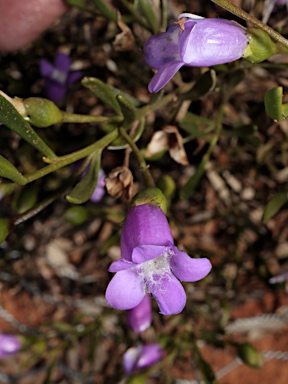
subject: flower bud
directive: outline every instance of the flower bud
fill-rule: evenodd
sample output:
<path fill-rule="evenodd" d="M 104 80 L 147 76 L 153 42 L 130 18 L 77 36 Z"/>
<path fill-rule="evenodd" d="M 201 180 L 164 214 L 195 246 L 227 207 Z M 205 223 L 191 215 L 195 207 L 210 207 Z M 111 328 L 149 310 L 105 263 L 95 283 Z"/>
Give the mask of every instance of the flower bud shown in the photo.
<path fill-rule="evenodd" d="M 147 294 L 141 302 L 135 307 L 127 311 L 127 322 L 130 327 L 134 332 L 139 333 L 144 332 L 151 325 L 152 319 L 152 315 L 151 300 L 149 295 Z"/>
<path fill-rule="evenodd" d="M 131 207 L 140 205 L 145 204 L 149 204 L 154 205 L 160 208 L 165 214 L 167 210 L 167 201 L 164 195 L 159 188 L 146 188 L 135 195 L 130 203 Z"/>
<path fill-rule="evenodd" d="M 248 365 L 253 368 L 260 368 L 263 364 L 263 354 L 250 344 L 248 343 L 243 343 L 238 345 L 237 349 L 238 355 L 244 363 Z"/>
<path fill-rule="evenodd" d="M 107 191 L 113 198 L 118 198 L 123 195 L 128 200 L 130 200 L 132 195 L 133 181 L 133 177 L 131 172 L 126 166 L 120 166 L 122 167 L 117 167 L 111 171 L 105 179 L 105 183 Z"/>
<path fill-rule="evenodd" d="M 33 125 L 40 128 L 44 128 L 61 122 L 62 120 L 62 113 L 58 107 L 51 101 L 44 98 L 32 97 L 24 100 L 23 102 L 27 113 L 27 117 L 29 118 L 29 122 Z"/>
<path fill-rule="evenodd" d="M 249 43 L 243 55 L 243 58 L 253 63 L 258 63 L 263 61 L 277 53 L 277 46 L 266 32 L 260 29 L 254 28 L 247 28 L 246 33 L 247 31 L 247 36 Z"/>
<path fill-rule="evenodd" d="M 141 345 L 137 347 L 133 347 L 128 349 L 124 354 L 123 358 L 123 362 L 124 368 L 126 373 L 129 374 L 140 369 L 147 368 L 155 364 L 162 358 L 163 354 L 163 350 L 159 344 L 151 344 L 147 345 Z"/>

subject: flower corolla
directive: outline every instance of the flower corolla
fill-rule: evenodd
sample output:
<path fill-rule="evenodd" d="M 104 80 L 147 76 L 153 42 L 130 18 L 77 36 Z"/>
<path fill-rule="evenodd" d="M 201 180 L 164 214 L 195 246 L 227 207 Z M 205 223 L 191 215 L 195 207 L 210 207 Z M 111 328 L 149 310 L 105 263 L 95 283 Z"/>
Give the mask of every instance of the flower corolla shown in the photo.
<path fill-rule="evenodd" d="M 0 358 L 7 357 L 13 355 L 18 352 L 21 348 L 22 344 L 18 337 L 15 336 L 10 334 L 0 334 Z"/>
<path fill-rule="evenodd" d="M 74 71 L 70 70 L 71 60 L 69 56 L 63 53 L 58 53 L 53 64 L 45 59 L 40 59 L 40 72 L 42 76 L 45 80 L 45 91 L 47 98 L 51 100 L 55 103 L 60 103 L 64 98 L 67 92 L 69 86 L 82 77 L 81 71 Z"/>
<path fill-rule="evenodd" d="M 206 258 L 191 258 L 184 252 L 178 250 L 174 244 L 172 234 L 166 217 L 162 210 L 156 206 L 148 204 L 142 204 L 131 208 L 128 212 L 122 228 L 121 241 L 121 258 L 112 263 L 109 269 L 110 272 L 117 272 L 108 285 L 106 292 L 106 299 L 111 306 L 119 310 L 128 310 L 137 306 L 148 292 L 156 299 L 161 314 L 168 315 L 180 313 L 186 304 L 186 294 L 179 280 L 187 282 L 194 282 L 205 277 L 211 271 L 211 262 Z"/>
<path fill-rule="evenodd" d="M 158 70 L 149 84 L 148 88 L 150 92 L 157 92 L 164 87 L 180 68 L 185 65 L 188 66 L 207 67 L 234 61 L 242 57 L 248 44 L 248 40 L 244 28 L 234 22 L 224 19 L 208 18 L 204 18 L 188 13 L 180 14 L 178 23 L 171 24 L 168 28 L 166 32 L 153 36 L 145 43 L 144 50 L 144 58 L 147 64 L 152 68 Z"/>
<path fill-rule="evenodd" d="M 147 345 L 140 345 L 137 347 L 132 347 L 127 350 L 124 354 L 123 359 L 123 363 L 126 374 L 130 374 L 135 371 L 142 369 L 147 368 L 155 364 L 162 358 L 163 354 L 163 350 L 159 344 L 151 344 Z"/>

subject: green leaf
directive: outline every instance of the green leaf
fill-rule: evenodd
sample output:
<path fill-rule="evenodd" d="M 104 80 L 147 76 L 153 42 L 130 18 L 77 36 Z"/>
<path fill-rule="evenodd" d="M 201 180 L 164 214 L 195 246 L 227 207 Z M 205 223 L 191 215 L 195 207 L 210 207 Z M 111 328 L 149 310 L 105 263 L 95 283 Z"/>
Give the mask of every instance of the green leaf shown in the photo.
<path fill-rule="evenodd" d="M 34 207 L 37 202 L 39 190 L 39 185 L 35 183 L 34 183 L 27 186 L 23 189 L 22 189 L 18 198 L 16 202 L 16 209 L 19 215 L 29 210 Z"/>
<path fill-rule="evenodd" d="M 99 169 L 100 169 L 101 159 L 101 152 L 99 151 L 94 154 L 90 163 L 89 168 L 86 174 L 76 185 L 72 190 L 66 197 L 67 201 L 73 204 L 82 204 L 88 201 L 97 186 Z"/>
<path fill-rule="evenodd" d="M 265 223 L 279 211 L 286 202 L 287 204 L 288 198 L 288 183 L 283 190 L 275 194 L 269 201 L 265 207 L 263 212 L 262 221 Z"/>
<path fill-rule="evenodd" d="M 123 125 L 122 123 L 123 128 L 129 128 L 134 121 L 137 120 L 136 108 L 134 106 L 124 95 L 120 95 L 120 94 L 116 96 L 116 98 L 120 106 L 124 118 Z"/>
<path fill-rule="evenodd" d="M 193 137 L 197 138 L 200 137 L 204 137 L 204 138 L 208 136 L 208 134 L 214 130 L 215 122 L 206 118 L 202 117 L 190 112 L 187 112 L 185 116 L 179 123 L 180 128 L 181 128 L 187 132 L 191 135 L 191 139 Z"/>
<path fill-rule="evenodd" d="M 85 77 L 81 82 L 83 86 L 87 88 L 101 100 L 106 104 L 109 105 L 119 114 L 121 113 L 121 109 L 116 99 L 116 96 L 112 88 L 97 78 Z"/>
<path fill-rule="evenodd" d="M 109 145 L 108 149 L 113 150 L 125 149 L 126 148 L 129 146 L 125 140 L 121 137 L 119 137 L 113 141 L 111 145 Z M 134 132 L 131 137 L 134 142 L 137 142 L 141 136 L 144 130 L 145 126 L 145 122 L 144 118 L 140 120 Z"/>
<path fill-rule="evenodd" d="M 153 3 L 151 0 L 138 0 L 139 7 L 143 15 L 148 22 L 151 28 L 151 30 L 153 34 L 157 34 L 159 32 L 159 28 L 160 26 L 157 20 Z"/>
<path fill-rule="evenodd" d="M 237 348 L 238 355 L 244 363 L 248 365 L 253 368 L 258 368 L 262 367 L 264 362 L 264 358 L 262 352 L 258 351 L 255 347 L 250 344 L 245 342 L 238 345 Z"/>
<path fill-rule="evenodd" d="M 9 219 L 5 218 L 0 218 L 0 244 L 6 239 L 10 232 L 11 228 L 11 224 Z"/>
<path fill-rule="evenodd" d="M 268 90 L 265 94 L 264 98 L 265 110 L 269 117 L 276 121 L 280 121 L 286 118 L 282 116 L 282 110 L 283 88 L 279 86 L 280 87 L 274 87 Z"/>
<path fill-rule="evenodd" d="M 117 14 L 116 13 L 113 9 L 106 5 L 105 1 L 101 0 L 91 0 L 95 5 L 101 14 L 109 19 L 117 22 L 118 18 Z"/>
<path fill-rule="evenodd" d="M 203 97 L 209 93 L 215 88 L 217 81 L 216 72 L 213 70 L 209 70 L 204 73 L 201 77 L 195 84 L 191 90 L 182 96 L 183 99 L 188 99 L 194 101 L 199 99 Z"/>
<path fill-rule="evenodd" d="M 24 120 L 24 119 L 9 101 L 0 94 L 0 121 L 13 131 L 17 133 L 21 137 L 45 156 L 50 159 L 53 160 L 57 159 L 57 157 L 51 149 L 47 145 L 38 135 L 30 125 L 29 123 Z"/>
<path fill-rule="evenodd" d="M 4 177 L 20 185 L 24 185 L 26 184 L 26 180 L 24 176 L 17 170 L 15 166 L 2 156 L 0 154 L 0 177 Z"/>
<path fill-rule="evenodd" d="M 204 155 L 201 162 L 198 167 L 196 171 L 192 176 L 182 188 L 180 192 L 180 195 L 181 199 L 185 200 L 190 197 L 193 192 L 197 186 L 199 182 L 205 171 L 205 168 L 208 161 L 208 157 Z"/>
<path fill-rule="evenodd" d="M 89 215 L 87 209 L 81 206 L 72 206 L 65 211 L 64 216 L 65 220 L 74 225 L 80 225 L 84 223 L 88 219 Z"/>

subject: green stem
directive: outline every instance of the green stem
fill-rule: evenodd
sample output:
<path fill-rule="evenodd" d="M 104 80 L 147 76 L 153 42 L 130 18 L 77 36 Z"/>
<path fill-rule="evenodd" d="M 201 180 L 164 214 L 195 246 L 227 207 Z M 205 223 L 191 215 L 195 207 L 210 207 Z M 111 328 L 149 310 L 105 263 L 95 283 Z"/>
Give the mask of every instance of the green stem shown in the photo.
<path fill-rule="evenodd" d="M 284 46 L 288 48 L 288 40 L 267 25 L 262 22 L 246 12 L 235 5 L 230 3 L 230 1 L 226 0 L 210 0 L 213 2 L 232 13 L 238 16 L 244 20 L 250 23 L 266 32 L 266 33 L 270 35 L 270 37 Z"/>
<path fill-rule="evenodd" d="M 138 148 L 134 141 L 132 139 L 128 134 L 124 128 L 119 128 L 119 133 L 126 141 L 129 145 L 133 151 L 139 163 L 141 172 L 142 172 L 145 184 L 147 188 L 151 188 L 155 187 L 155 183 L 153 179 L 149 169 L 143 156 L 141 152 Z"/>
<path fill-rule="evenodd" d="M 117 128 L 115 130 L 109 133 L 102 138 L 96 142 L 82 149 L 67 155 L 59 157 L 51 164 L 32 173 L 25 176 L 26 184 L 33 181 L 38 179 L 59 169 L 70 164 L 75 162 L 83 158 L 84 158 L 98 150 L 102 150 L 109 145 L 112 141 L 116 139 L 118 135 Z"/>
<path fill-rule="evenodd" d="M 119 115 L 111 116 L 113 117 L 99 116 L 83 115 L 79 114 L 75 114 L 64 112 L 62 110 L 62 123 L 71 123 L 69 122 L 78 123 L 109 123 L 122 122 L 123 120 L 123 116 Z"/>
<path fill-rule="evenodd" d="M 209 146 L 205 154 L 202 159 L 202 160 L 195 173 L 187 182 L 183 187 L 180 193 L 181 199 L 188 199 L 192 192 L 193 192 L 202 176 L 205 171 L 206 166 L 209 161 L 214 148 L 218 141 L 222 130 L 222 122 L 224 111 L 225 102 L 223 101 L 219 108 L 219 112 L 217 116 L 215 127 L 215 132 L 213 137 L 210 142 Z"/>
<path fill-rule="evenodd" d="M 175 94 L 176 93 L 170 93 L 168 94 L 162 98 L 159 98 L 155 103 L 146 105 L 145 107 L 140 108 L 137 112 L 137 119 L 140 119 L 151 113 L 156 110 L 164 106 L 170 102 L 176 97 Z"/>

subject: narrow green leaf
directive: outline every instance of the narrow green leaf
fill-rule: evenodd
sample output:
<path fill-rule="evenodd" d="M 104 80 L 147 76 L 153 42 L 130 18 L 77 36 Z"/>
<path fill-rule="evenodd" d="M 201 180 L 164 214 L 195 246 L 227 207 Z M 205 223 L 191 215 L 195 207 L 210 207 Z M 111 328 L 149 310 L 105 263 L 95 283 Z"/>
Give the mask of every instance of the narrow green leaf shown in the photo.
<path fill-rule="evenodd" d="M 185 94 L 181 95 L 183 99 L 188 99 L 194 101 L 199 99 L 203 97 L 209 93 L 215 88 L 217 81 L 216 72 L 213 70 L 209 70 L 204 73 L 201 77 L 195 84 L 191 90 Z"/>
<path fill-rule="evenodd" d="M 0 244 L 6 239 L 10 232 L 11 228 L 11 224 L 9 219 L 5 218 L 0 218 Z"/>
<path fill-rule="evenodd" d="M 0 121 L 13 131 L 15 132 L 45 156 L 54 161 L 57 157 L 51 149 L 47 145 L 38 135 L 30 125 L 29 123 L 24 120 L 24 119 L 9 101 L 0 94 Z"/>
<path fill-rule="evenodd" d="M 159 32 L 159 28 L 160 26 L 157 20 L 155 11 L 153 3 L 151 0 L 140 0 L 138 1 L 139 7 L 140 9 L 144 17 L 145 17 L 149 24 L 151 28 L 153 34 L 157 34 Z"/>
<path fill-rule="evenodd" d="M 142 135 L 143 132 L 145 127 L 145 120 L 144 118 L 140 120 L 134 132 L 131 137 L 134 142 L 137 142 Z M 118 150 L 127 148 L 129 146 L 125 140 L 121 137 L 115 139 L 108 148 L 108 149 L 113 150 Z"/>
<path fill-rule="evenodd" d="M 122 113 L 124 117 L 124 121 L 122 125 L 124 129 L 125 128 L 129 128 L 134 121 L 137 120 L 137 113 L 136 109 L 132 103 L 123 95 L 120 95 L 120 94 L 116 96 L 116 100 L 117 100 L 120 106 Z"/>
<path fill-rule="evenodd" d="M 69 203 L 76 204 L 82 204 L 88 201 L 97 186 L 99 169 L 100 169 L 101 159 L 101 153 L 99 150 L 95 155 L 94 154 L 90 163 L 89 168 L 86 174 L 76 185 L 72 190 L 66 197 L 66 199 Z"/>
<path fill-rule="evenodd" d="M 109 19 L 117 22 L 118 18 L 117 14 L 113 9 L 106 5 L 106 2 L 102 0 L 91 0 L 95 5 L 101 14 Z"/>
<path fill-rule="evenodd" d="M 0 154 L 0 177 L 4 177 L 20 185 L 24 185 L 26 184 L 26 180 L 24 176 L 17 170 L 15 166 L 2 156 Z"/>
<path fill-rule="evenodd" d="M 267 115 L 276 121 L 280 121 L 286 118 L 282 116 L 282 106 L 283 92 L 283 88 L 279 86 L 280 87 L 274 87 L 270 89 L 265 93 L 264 100 L 265 108 Z"/>
<path fill-rule="evenodd" d="M 32 183 L 21 190 L 16 202 L 16 209 L 18 214 L 21 214 L 31 209 L 36 205 L 38 197 L 39 191 L 39 185 L 35 183 Z"/>
<path fill-rule="evenodd" d="M 96 78 L 89 77 L 85 77 L 81 82 L 83 86 L 87 88 L 101 100 L 106 104 L 109 105 L 119 114 L 121 113 L 121 109 L 116 99 L 116 95 L 112 88 L 111 87 L 100 80 Z"/>
<path fill-rule="evenodd" d="M 288 198 L 288 185 L 286 185 L 286 187 L 281 191 L 275 194 L 269 201 L 265 207 L 263 212 L 262 221 L 265 223 L 279 211 L 286 202 L 287 204 Z"/>
<path fill-rule="evenodd" d="M 204 173 L 206 165 L 208 161 L 208 157 L 204 155 L 204 156 L 196 171 L 192 176 L 182 188 L 180 192 L 181 199 L 185 200 L 189 198 L 197 186 L 200 180 Z"/>

